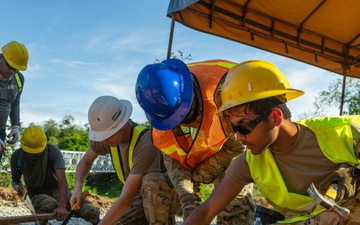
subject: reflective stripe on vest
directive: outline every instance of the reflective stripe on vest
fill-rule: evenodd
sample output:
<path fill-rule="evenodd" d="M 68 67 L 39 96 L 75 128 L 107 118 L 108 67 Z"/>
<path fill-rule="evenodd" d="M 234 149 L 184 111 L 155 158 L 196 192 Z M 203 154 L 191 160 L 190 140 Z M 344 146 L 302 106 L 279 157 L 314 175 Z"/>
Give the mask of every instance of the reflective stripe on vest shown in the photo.
<path fill-rule="evenodd" d="M 217 88 L 221 79 L 235 63 L 224 60 L 211 60 L 202 62 L 188 64 L 189 69 L 198 81 L 201 93 L 203 113 L 199 128 L 194 138 L 189 134 L 178 136 L 176 138 L 172 130 L 158 130 L 154 128 L 152 131 L 153 141 L 156 146 L 167 155 L 177 160 L 185 167 L 191 170 L 208 158 L 210 156 L 218 152 L 227 139 L 226 133 L 225 133 L 221 123 L 220 118 L 216 115 L 217 107 L 214 99 Z"/>
<path fill-rule="evenodd" d="M 253 155 L 250 150 L 246 150 L 246 159 L 249 165 L 251 174 L 254 181 L 259 187 L 262 195 L 266 198 L 270 199 L 276 209 L 284 215 L 285 215 L 287 209 L 291 209 L 300 210 L 313 203 L 313 201 L 310 196 L 293 193 L 288 192 L 287 188 L 271 152 L 268 148 L 258 155 Z M 334 163 L 348 163 L 354 165 L 360 162 L 356 157 L 353 148 L 353 136 L 351 130 L 351 123 L 354 122 L 360 124 L 360 116 L 345 116 L 343 117 L 328 117 L 301 121 L 297 122 L 313 131 L 316 136 L 320 149 L 327 158 Z M 316 208 L 311 214 L 288 219 L 286 220 L 276 222 L 278 223 L 292 223 L 305 220 L 322 212 L 324 209 L 320 208 Z M 338 137 L 340 133 L 342 137 Z M 259 165 L 265 165 L 260 167 Z"/>
<path fill-rule="evenodd" d="M 123 170 L 121 163 L 121 159 L 119 146 L 115 146 L 117 147 L 110 147 L 110 154 L 112 159 L 113 165 L 118 177 L 123 184 L 125 183 L 124 171 Z M 129 169 L 130 171 L 133 166 L 133 152 L 136 145 L 144 130 L 147 130 L 148 128 L 139 125 L 135 127 L 134 126 L 132 136 L 129 146 L 129 154 L 128 158 L 129 164 Z"/>
<path fill-rule="evenodd" d="M 15 76 L 15 78 L 17 82 L 18 87 L 18 91 L 21 92 L 22 88 L 22 83 L 20 77 L 18 73 L 16 73 Z"/>

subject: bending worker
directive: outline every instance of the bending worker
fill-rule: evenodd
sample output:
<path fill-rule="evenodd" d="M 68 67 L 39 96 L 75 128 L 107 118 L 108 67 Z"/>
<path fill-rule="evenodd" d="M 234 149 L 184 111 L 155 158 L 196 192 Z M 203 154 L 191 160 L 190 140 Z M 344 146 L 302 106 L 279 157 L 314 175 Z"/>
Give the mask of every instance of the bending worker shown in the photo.
<path fill-rule="evenodd" d="M 247 150 L 234 160 L 228 168 L 225 177 L 217 188 L 208 199 L 200 206 L 196 210 L 185 223 L 186 225 L 195 224 L 199 225 L 209 224 L 214 216 L 225 207 L 231 200 L 246 184 L 254 182 L 258 185 L 262 194 L 274 208 L 286 218 L 281 221 L 274 221 L 273 224 L 311 225 L 329 225 L 360 224 L 360 207 L 359 203 L 360 177 L 359 161 L 360 151 L 360 116 L 325 117 L 303 120 L 295 123 L 291 121 L 291 113 L 285 102 L 303 95 L 303 91 L 290 88 L 289 83 L 281 71 L 274 65 L 266 61 L 258 60 L 242 62 L 230 70 L 223 85 L 222 100 L 223 104 L 217 112 L 231 123 L 237 139 L 247 146 Z M 339 187 L 335 201 L 342 206 L 346 206 L 352 211 L 348 218 L 332 210 L 327 210 L 313 201 L 307 191 L 312 182 L 323 195 L 333 182 Z"/>
<path fill-rule="evenodd" d="M 12 186 L 17 192 L 19 196 L 29 197 L 37 214 L 55 212 L 57 220 L 62 221 L 67 217 L 70 206 L 69 202 L 71 193 L 69 192 L 65 172 L 65 163 L 60 151 L 56 146 L 47 143 L 47 137 L 41 127 L 32 125 L 25 129 L 21 139 L 21 148 L 17 150 L 12 154 L 11 159 Z M 86 203 L 84 208 L 75 212 L 75 216 L 83 218 L 95 225 L 99 221 L 100 211 L 89 203 Z M 21 179 L 22 175 L 25 185 L 22 184 Z"/>
<path fill-rule="evenodd" d="M 136 96 L 139 103 L 145 112 L 147 118 L 152 126 L 154 144 L 165 153 L 166 165 L 170 177 L 177 190 L 182 206 L 182 212 L 185 220 L 197 206 L 199 200 L 199 185 L 212 183 L 216 186 L 223 178 L 224 172 L 234 157 L 244 151 L 243 145 L 234 139 L 234 134 L 225 134 L 233 131 L 226 121 L 221 120 L 219 116 L 215 115 L 220 92 L 219 87 L 228 71 L 235 63 L 224 60 L 215 60 L 186 64 L 177 59 L 169 59 L 162 62 L 145 66 L 138 75 L 136 86 Z M 237 196 L 233 196 L 232 200 L 217 217 L 218 224 L 253 224 L 253 217 L 254 205 L 252 199 L 252 189 L 250 186 Z"/>
<path fill-rule="evenodd" d="M 7 142 L 10 144 L 14 144 L 18 141 L 21 127 L 20 124 L 20 98 L 24 84 L 24 76 L 18 70 L 26 71 L 27 67 L 28 59 L 29 56 L 26 48 L 23 44 L 13 41 L 4 45 L 1 50 L 0 59 L 0 132 L 0 161 L 6 148 L 5 139 L 10 138 Z M 6 133 L 6 125 L 10 115 L 10 120 L 12 129 L 8 135 Z"/>
<path fill-rule="evenodd" d="M 90 147 L 82 158 L 77 166 L 75 187 L 71 203 L 81 205 L 81 191 L 86 177 L 90 170 L 92 164 L 99 155 L 103 155 L 110 154 L 113 162 L 114 167 L 119 179 L 124 185 L 119 198 L 112 206 L 103 219 L 99 224 L 103 225 L 120 224 L 130 224 L 134 225 L 153 224 L 162 224 L 175 225 L 175 215 L 180 208 L 175 190 L 170 180 L 166 174 L 163 157 L 159 150 L 152 143 L 150 130 L 133 122 L 130 118 L 132 111 L 132 106 L 129 101 L 120 99 L 110 96 L 100 96 L 91 105 L 88 112 L 88 116 L 90 127 L 89 136 L 91 140 Z"/>

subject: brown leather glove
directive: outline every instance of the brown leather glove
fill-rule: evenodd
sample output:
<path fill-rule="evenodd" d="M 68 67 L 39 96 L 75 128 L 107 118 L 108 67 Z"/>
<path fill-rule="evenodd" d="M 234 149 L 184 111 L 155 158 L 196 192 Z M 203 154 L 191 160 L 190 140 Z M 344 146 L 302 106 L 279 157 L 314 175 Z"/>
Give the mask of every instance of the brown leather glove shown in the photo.
<path fill-rule="evenodd" d="M 320 189 L 319 191 L 323 194 L 325 194 L 329 187 L 334 183 L 338 185 L 338 193 L 336 198 L 335 201 L 338 202 L 342 200 L 347 198 L 356 196 L 359 192 L 360 188 L 360 176 L 359 165 L 355 165 L 355 166 L 347 168 L 343 168 L 338 170 L 334 172 L 323 181 L 320 185 Z"/>

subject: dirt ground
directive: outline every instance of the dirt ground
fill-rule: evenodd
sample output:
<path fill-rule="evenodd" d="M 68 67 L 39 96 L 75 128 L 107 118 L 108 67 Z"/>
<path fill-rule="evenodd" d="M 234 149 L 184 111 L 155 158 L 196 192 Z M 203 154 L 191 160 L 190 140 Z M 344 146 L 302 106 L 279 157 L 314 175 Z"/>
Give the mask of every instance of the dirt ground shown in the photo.
<path fill-rule="evenodd" d="M 15 191 L 11 188 L 0 187 L 0 207 L 19 207 L 26 208 L 25 204 L 23 203 L 23 199 L 17 195 Z M 91 194 L 85 199 L 88 201 L 96 207 L 100 209 L 101 216 L 102 215 L 103 217 L 110 208 L 114 201 L 106 197 L 98 195 L 93 194 L 89 193 Z M 260 205 L 265 207 L 269 207 L 269 205 L 264 198 L 258 197 L 254 197 L 255 204 Z"/>
<path fill-rule="evenodd" d="M 0 207 L 4 206 L 15 207 L 22 207 L 26 208 L 25 204 L 23 203 L 23 199 L 16 194 L 16 191 L 11 188 L 0 187 Z M 96 207 L 100 208 L 101 213 L 102 215 L 106 214 L 107 210 L 110 208 L 114 201 L 106 197 L 101 196 L 92 194 L 90 192 L 90 195 L 85 199 L 94 205 Z"/>

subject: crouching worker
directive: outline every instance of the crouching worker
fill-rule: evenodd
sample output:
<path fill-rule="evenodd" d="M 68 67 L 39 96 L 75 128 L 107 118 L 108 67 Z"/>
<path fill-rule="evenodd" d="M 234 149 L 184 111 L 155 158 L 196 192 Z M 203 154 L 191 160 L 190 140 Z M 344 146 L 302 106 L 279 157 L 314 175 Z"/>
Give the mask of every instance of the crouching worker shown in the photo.
<path fill-rule="evenodd" d="M 165 173 L 165 168 L 162 154 L 152 143 L 150 130 L 133 122 L 130 118 L 132 111 L 132 106 L 130 102 L 126 100 L 121 100 L 111 96 L 100 96 L 91 105 L 88 112 L 88 118 L 90 126 L 89 136 L 91 140 L 90 146 L 78 165 L 76 171 L 75 189 L 71 201 L 72 204 L 78 203 L 82 207 L 80 202 L 82 187 L 86 177 L 90 170 L 92 164 L 99 155 L 103 155 L 110 154 L 113 162 L 114 168 L 120 180 L 124 185 L 120 197 L 113 205 L 99 224 L 103 225 L 118 224 L 145 225 L 143 224 L 171 225 L 175 224 L 175 215 L 180 208 L 176 192 L 169 178 Z"/>
<path fill-rule="evenodd" d="M 29 197 L 37 214 L 48 213 L 54 212 L 57 220 L 62 221 L 66 218 L 71 208 L 69 202 L 71 193 L 69 192 L 68 185 L 65 174 L 65 163 L 60 151 L 56 146 L 47 143 L 47 138 L 42 128 L 38 126 L 30 126 L 24 130 L 21 140 L 21 148 L 15 151 L 11 157 L 11 163 L 12 185 L 19 195 L 25 198 Z M 80 217 L 94 224 L 98 224 L 100 213 L 99 209 L 87 202 L 82 209 L 75 212 L 75 217 Z M 22 184 L 21 179 L 22 175 L 25 185 Z"/>

